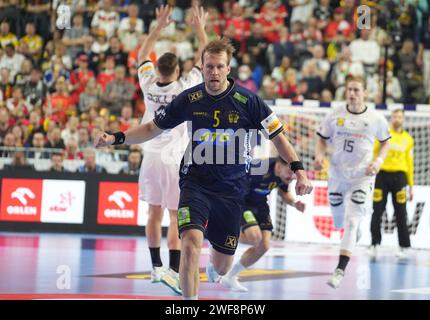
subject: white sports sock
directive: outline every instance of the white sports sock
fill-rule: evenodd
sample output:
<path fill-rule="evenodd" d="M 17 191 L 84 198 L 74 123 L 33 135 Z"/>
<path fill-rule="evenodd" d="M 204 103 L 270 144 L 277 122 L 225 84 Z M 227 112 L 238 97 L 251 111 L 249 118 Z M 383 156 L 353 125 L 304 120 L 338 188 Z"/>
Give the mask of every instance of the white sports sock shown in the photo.
<path fill-rule="evenodd" d="M 239 260 L 232 268 L 228 273 L 227 276 L 235 276 L 239 274 L 242 271 L 246 269 L 247 268 L 243 266 Z"/>
<path fill-rule="evenodd" d="M 183 297 L 183 300 L 198 300 L 198 296 L 197 295 L 195 296 L 187 297 Z"/>

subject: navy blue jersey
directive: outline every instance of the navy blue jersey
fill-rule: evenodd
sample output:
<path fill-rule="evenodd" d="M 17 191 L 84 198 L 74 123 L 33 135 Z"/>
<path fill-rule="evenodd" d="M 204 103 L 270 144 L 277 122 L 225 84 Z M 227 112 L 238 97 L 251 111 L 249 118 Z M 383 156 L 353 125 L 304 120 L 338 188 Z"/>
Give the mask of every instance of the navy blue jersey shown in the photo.
<path fill-rule="evenodd" d="M 249 175 L 249 187 L 248 192 L 245 199 L 247 205 L 252 204 L 252 205 L 263 204 L 267 202 L 267 195 L 269 195 L 272 190 L 278 187 L 283 191 L 288 192 L 288 184 L 283 183 L 281 179 L 275 175 L 274 168 L 275 168 L 276 158 L 269 158 L 269 169 L 267 173 L 263 175 Z"/>
<path fill-rule="evenodd" d="M 203 83 L 186 90 L 179 95 L 163 110 L 159 110 L 154 119 L 154 123 L 161 129 L 171 129 L 183 122 L 187 121 L 192 124 L 189 133 L 191 137 L 191 147 L 186 152 L 181 164 L 181 180 L 186 175 L 197 181 L 210 191 L 226 194 L 234 194 L 243 189 L 246 178 L 246 173 L 250 168 L 251 159 L 250 155 L 251 147 L 251 141 L 256 141 L 257 135 L 257 130 L 263 130 L 270 140 L 283 131 L 283 125 L 269 107 L 258 96 L 229 79 L 229 88 L 221 94 L 216 96 L 208 94 Z"/>

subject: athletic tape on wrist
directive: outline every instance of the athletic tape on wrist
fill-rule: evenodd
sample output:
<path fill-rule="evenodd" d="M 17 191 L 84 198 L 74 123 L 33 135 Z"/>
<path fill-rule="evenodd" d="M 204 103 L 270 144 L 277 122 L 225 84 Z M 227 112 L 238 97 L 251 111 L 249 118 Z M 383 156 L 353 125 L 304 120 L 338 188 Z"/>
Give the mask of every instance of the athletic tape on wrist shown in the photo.
<path fill-rule="evenodd" d="M 111 145 L 119 145 L 124 143 L 125 141 L 125 134 L 123 132 L 119 132 L 111 133 L 107 132 L 107 133 L 112 134 L 115 138 L 115 140 L 113 144 Z"/>

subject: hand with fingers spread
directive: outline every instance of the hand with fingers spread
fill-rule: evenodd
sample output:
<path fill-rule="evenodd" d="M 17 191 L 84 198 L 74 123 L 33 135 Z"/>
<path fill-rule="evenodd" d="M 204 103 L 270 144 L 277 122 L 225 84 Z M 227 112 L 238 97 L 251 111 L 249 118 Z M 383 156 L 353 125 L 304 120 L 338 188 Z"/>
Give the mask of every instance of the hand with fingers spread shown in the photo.
<path fill-rule="evenodd" d="M 194 30 L 198 30 L 199 28 L 204 30 L 205 28 L 206 23 L 208 15 L 208 12 L 205 12 L 203 7 L 199 7 L 195 6 L 193 7 L 192 8 L 192 17 L 191 24 Z"/>
<path fill-rule="evenodd" d="M 156 16 L 157 26 L 161 28 L 165 28 L 166 27 L 173 21 L 171 18 L 172 9 L 170 6 L 166 5 L 163 5 L 158 8 L 156 8 Z"/>

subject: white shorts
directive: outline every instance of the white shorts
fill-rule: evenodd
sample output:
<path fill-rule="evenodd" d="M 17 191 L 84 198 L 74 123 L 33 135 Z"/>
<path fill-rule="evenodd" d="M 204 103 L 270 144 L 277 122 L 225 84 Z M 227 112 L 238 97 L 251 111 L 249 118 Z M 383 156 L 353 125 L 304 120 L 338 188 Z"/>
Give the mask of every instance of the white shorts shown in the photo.
<path fill-rule="evenodd" d="M 146 152 L 142 161 L 139 177 L 139 198 L 151 205 L 158 205 L 163 208 L 177 210 L 179 201 L 179 164 L 164 164 L 161 159 L 161 154 L 158 153 Z"/>
<path fill-rule="evenodd" d="M 328 184 L 328 196 L 330 208 L 334 220 L 335 228 L 339 228 L 343 227 L 343 221 L 346 216 L 357 217 L 361 217 L 372 212 L 372 206 L 373 192 L 375 176 L 350 181 L 329 179 Z"/>

